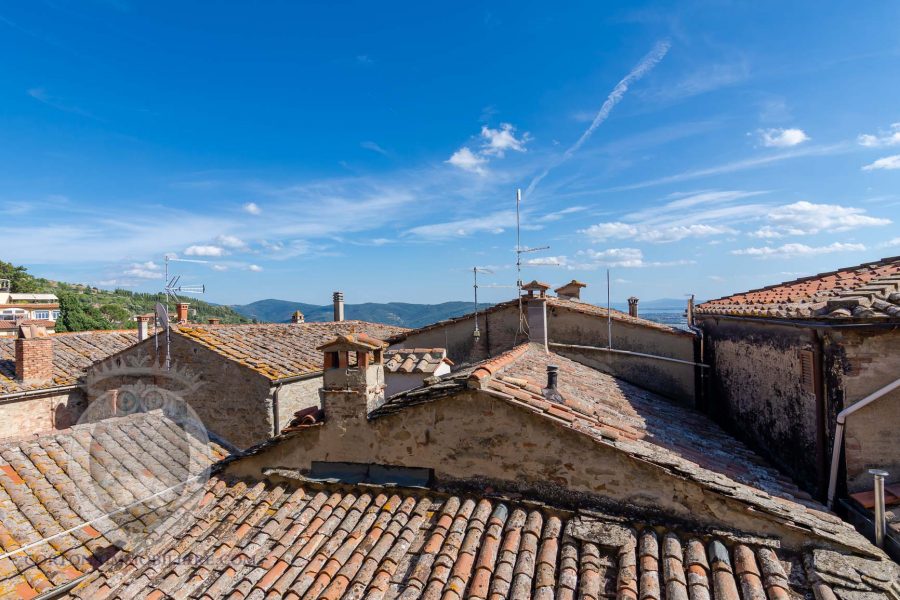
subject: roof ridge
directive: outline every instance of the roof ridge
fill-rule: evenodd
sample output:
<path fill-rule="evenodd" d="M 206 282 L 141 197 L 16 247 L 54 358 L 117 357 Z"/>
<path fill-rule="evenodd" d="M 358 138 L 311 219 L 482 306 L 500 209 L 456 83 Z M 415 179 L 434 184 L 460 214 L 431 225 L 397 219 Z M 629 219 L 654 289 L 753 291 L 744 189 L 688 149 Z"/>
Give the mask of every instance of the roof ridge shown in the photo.
<path fill-rule="evenodd" d="M 495 357 L 481 363 L 469 374 L 468 381 L 479 387 L 493 376 L 497 374 L 522 357 L 530 346 L 530 342 L 525 342 Z"/>

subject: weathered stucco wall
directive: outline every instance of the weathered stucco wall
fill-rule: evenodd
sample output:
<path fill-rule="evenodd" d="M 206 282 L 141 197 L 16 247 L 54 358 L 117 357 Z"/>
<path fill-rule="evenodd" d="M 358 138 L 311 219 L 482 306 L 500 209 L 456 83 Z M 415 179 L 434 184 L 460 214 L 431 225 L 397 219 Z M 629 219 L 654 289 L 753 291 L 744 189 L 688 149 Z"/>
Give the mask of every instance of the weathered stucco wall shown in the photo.
<path fill-rule="evenodd" d="M 900 377 L 900 330 L 874 329 L 832 329 L 827 332 L 826 346 L 835 368 L 831 369 L 832 376 L 831 399 L 835 406 L 832 421 L 839 410 L 850 406 Z M 852 493 L 872 489 L 873 484 L 869 469 L 876 467 L 890 472 L 889 482 L 900 482 L 900 390 L 895 390 L 847 417 L 845 428 L 845 459 L 848 490 Z"/>
<path fill-rule="evenodd" d="M 807 329 L 754 322 L 706 319 L 700 322 L 707 333 L 707 359 L 713 366 L 710 400 L 711 413 L 732 431 L 792 477 L 810 493 L 820 492 L 823 473 L 823 449 L 818 446 L 816 394 L 803 390 L 800 350 L 815 350 L 815 333 Z"/>
<path fill-rule="evenodd" d="M 227 467 L 230 473 L 260 477 L 266 468 L 285 468 L 308 472 L 312 461 L 358 462 L 433 469 L 437 481 L 488 479 L 520 488 L 525 486 L 586 494 L 619 507 L 630 506 L 637 510 L 707 524 L 780 537 L 786 546 L 802 544 L 797 531 L 750 510 L 732 499 L 710 492 L 697 483 L 678 477 L 644 461 L 632 459 L 628 454 L 498 399 L 471 390 L 452 397 L 409 407 L 398 413 L 368 421 L 363 415 L 352 421 L 326 417 L 326 423 L 294 433 L 254 455 L 240 459 Z M 361 395 L 351 398 L 362 404 Z"/>
<path fill-rule="evenodd" d="M 10 400 L 0 400 L 0 439 L 14 438 L 32 434 L 68 428 L 77 423 L 87 405 L 85 394 L 79 389 L 43 396 L 21 398 Z"/>
<path fill-rule="evenodd" d="M 143 374 L 130 374 L 126 367 L 124 377 L 101 378 L 96 387 L 98 391 L 109 390 L 140 381 L 152 383 L 167 390 L 178 391 L 184 389 L 186 379 L 191 379 L 190 372 L 197 378 L 191 392 L 182 395 L 207 428 L 236 446 L 245 448 L 268 439 L 274 431 L 270 383 L 266 378 L 198 344 L 174 334 L 171 339 L 171 372 L 154 377 Z M 114 373 L 130 364 L 131 359 L 143 356 L 151 361 L 157 360 L 154 340 L 151 338 L 119 354 L 100 362 L 89 370 L 89 377 L 100 369 L 107 373 Z M 93 400 L 97 395 L 93 390 L 89 399 Z M 164 345 L 159 349 L 164 355 Z"/>
<path fill-rule="evenodd" d="M 511 306 L 481 315 L 479 321 L 481 337 L 477 344 L 473 338 L 474 322 L 472 318 L 467 318 L 412 335 L 391 347 L 447 347 L 449 358 L 459 365 L 502 353 L 528 340 L 518 335 L 518 307 Z M 554 347 L 554 351 L 633 383 L 674 399 L 692 404 L 696 398 L 694 366 L 620 355 L 613 357 L 598 356 L 596 352 L 587 353 L 566 351 Z M 622 322 L 613 321 L 613 344 L 615 348 L 691 361 L 695 360 L 694 348 L 695 336 L 684 332 L 674 332 Z M 550 303 L 547 312 L 549 342 L 554 343 L 600 346 L 607 346 L 607 324 L 606 319 L 561 308 Z"/>

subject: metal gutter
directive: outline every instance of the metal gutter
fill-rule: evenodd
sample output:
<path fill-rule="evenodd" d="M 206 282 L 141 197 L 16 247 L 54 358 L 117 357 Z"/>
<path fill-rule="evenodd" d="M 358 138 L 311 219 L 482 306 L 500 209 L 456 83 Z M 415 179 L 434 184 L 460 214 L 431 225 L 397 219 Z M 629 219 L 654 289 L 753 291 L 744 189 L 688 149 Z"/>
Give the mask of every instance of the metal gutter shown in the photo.
<path fill-rule="evenodd" d="M 273 399 L 272 404 L 274 437 L 280 435 L 280 423 L 279 400 L 279 393 L 284 384 L 280 383 L 275 388 L 272 397 Z"/>
<path fill-rule="evenodd" d="M 292 376 L 282 378 L 270 381 L 270 387 L 274 387 L 277 385 L 288 384 L 303 380 L 311 379 L 323 376 L 323 371 L 315 371 L 315 372 Z"/>
<path fill-rule="evenodd" d="M 842 445 L 844 428 L 847 416 L 861 409 L 894 390 L 900 388 L 900 377 L 894 381 L 874 392 L 868 396 L 841 411 L 837 417 L 837 423 L 832 451 L 831 465 L 828 490 L 827 503 L 829 509 L 833 507 L 834 499 L 836 488 L 838 470 Z"/>
<path fill-rule="evenodd" d="M 570 344 L 550 343 L 551 347 L 598 351 L 634 356 L 693 366 L 706 369 L 710 369 L 710 366 L 702 363 L 643 353 L 638 352 L 600 347 Z"/>
<path fill-rule="evenodd" d="M 51 395 L 59 392 L 72 391 L 81 388 L 81 384 L 71 384 L 69 385 L 59 386 L 51 388 L 43 388 L 35 390 L 28 390 L 0 395 L 0 403 L 4 403 L 8 401 L 14 401 L 23 398 L 45 395 Z"/>

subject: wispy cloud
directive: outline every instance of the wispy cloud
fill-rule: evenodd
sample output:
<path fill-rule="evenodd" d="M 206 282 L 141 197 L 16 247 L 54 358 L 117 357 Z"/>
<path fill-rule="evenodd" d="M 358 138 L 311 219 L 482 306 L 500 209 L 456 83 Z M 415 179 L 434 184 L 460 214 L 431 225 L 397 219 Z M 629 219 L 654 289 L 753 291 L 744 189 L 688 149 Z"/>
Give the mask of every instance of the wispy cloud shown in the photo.
<path fill-rule="evenodd" d="M 217 257 L 223 256 L 227 253 L 223 247 L 212 245 L 191 245 L 185 249 L 184 254 L 188 256 Z"/>
<path fill-rule="evenodd" d="M 840 232 L 865 227 L 887 225 L 891 223 L 890 219 L 866 215 L 864 209 L 846 206 L 825 204 L 816 204 L 806 201 L 801 201 L 776 207 L 767 212 L 766 219 L 771 223 L 750 234 L 754 237 L 767 238 L 777 238 L 792 235 L 809 235 L 821 232 Z"/>
<path fill-rule="evenodd" d="M 868 147 L 883 147 L 900 145 L 900 122 L 893 123 L 887 131 L 881 131 L 877 134 L 860 134 L 858 137 L 858 143 L 863 146 Z"/>
<path fill-rule="evenodd" d="M 693 264 L 694 261 L 681 259 L 668 261 L 649 261 L 645 260 L 642 249 L 627 247 L 629 248 L 611 248 L 603 250 L 597 250 L 591 249 L 581 250 L 576 253 L 577 260 L 566 264 L 568 268 L 578 270 L 589 270 L 603 267 L 632 268 L 667 267 Z"/>
<path fill-rule="evenodd" d="M 865 171 L 882 170 L 893 170 L 900 169 L 900 155 L 892 155 L 878 159 L 872 163 L 861 168 Z"/>
<path fill-rule="evenodd" d="M 366 149 L 384 156 L 388 156 L 388 152 L 378 144 L 372 141 L 364 141 L 359 144 L 364 149 Z"/>
<path fill-rule="evenodd" d="M 472 152 L 470 148 L 464 146 L 454 152 L 446 162 L 451 165 L 466 171 L 482 175 L 486 173 L 485 165 L 489 161 L 485 158 Z"/>
<path fill-rule="evenodd" d="M 810 140 L 810 138 L 802 129 L 794 128 L 786 129 L 772 129 L 760 130 L 757 132 L 763 146 L 780 148 L 793 147 Z"/>
<path fill-rule="evenodd" d="M 603 104 L 591 123 L 575 143 L 571 146 L 553 163 L 532 179 L 525 193 L 526 198 L 530 197 L 539 184 L 552 170 L 570 159 L 584 144 L 598 127 L 606 120 L 613 109 L 622 99 L 632 83 L 638 81 L 664 58 L 670 47 L 670 40 L 662 40 L 656 44 L 652 50 L 616 85 Z"/>
<path fill-rule="evenodd" d="M 863 251 L 867 248 L 863 244 L 835 242 L 829 245 L 814 247 L 798 243 L 791 243 L 776 247 L 769 246 L 761 247 L 753 247 L 735 250 L 731 251 L 731 254 L 752 256 L 758 258 L 793 258 L 819 255 L 840 252 Z"/>
<path fill-rule="evenodd" d="M 741 83 L 747 80 L 750 75 L 750 68 L 746 60 L 739 60 L 734 62 L 714 64 L 700 68 L 679 80 L 662 88 L 653 94 L 658 99 L 664 101 L 675 101 L 699 95 Z"/>
<path fill-rule="evenodd" d="M 58 98 L 51 95 L 43 88 L 32 88 L 27 90 L 27 94 L 36 100 L 46 105 L 58 110 L 92 119 L 98 121 L 104 121 L 91 113 L 79 107 L 69 104 Z"/>
<path fill-rule="evenodd" d="M 580 231 L 596 242 L 602 242 L 613 239 L 629 239 L 642 242 L 659 243 L 676 242 L 687 238 L 704 237 L 725 234 L 735 234 L 735 230 L 729 227 L 717 225 L 697 224 L 673 226 L 654 227 L 641 224 L 635 225 L 619 222 L 607 222 L 594 225 Z"/>
<path fill-rule="evenodd" d="M 485 233 L 498 234 L 515 225 L 516 221 L 515 211 L 509 210 L 496 212 L 477 217 L 418 226 L 408 230 L 407 234 L 422 238 L 435 239 L 445 239 L 472 235 L 478 233 Z"/>

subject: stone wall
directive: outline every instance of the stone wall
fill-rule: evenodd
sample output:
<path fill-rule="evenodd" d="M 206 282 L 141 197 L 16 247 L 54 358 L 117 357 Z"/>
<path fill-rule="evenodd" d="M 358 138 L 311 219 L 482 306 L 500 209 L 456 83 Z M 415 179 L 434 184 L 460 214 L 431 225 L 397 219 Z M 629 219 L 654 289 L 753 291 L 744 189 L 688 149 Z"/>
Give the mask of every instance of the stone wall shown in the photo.
<path fill-rule="evenodd" d="M 50 391 L 48 395 L 27 397 L 9 400 L 0 400 L 0 439 L 15 438 L 50 431 L 64 429 L 76 424 L 87 406 L 85 395 L 79 388 L 65 392 L 54 393 Z"/>
<path fill-rule="evenodd" d="M 900 377 L 900 330 L 873 329 L 832 329 L 826 333 L 826 347 L 833 366 L 830 370 L 831 382 L 829 397 L 833 407 L 830 418 L 833 423 L 838 411 L 850 406 Z M 872 476 L 867 473 L 870 468 L 884 469 L 890 473 L 889 482 L 900 482 L 900 389 L 897 389 L 847 417 L 844 442 L 847 486 L 850 493 L 873 489 Z"/>
<path fill-rule="evenodd" d="M 458 395 L 408 407 L 402 411 L 369 421 L 362 415 L 357 419 L 326 418 L 325 424 L 295 432 L 249 456 L 228 465 L 229 474 L 260 477 L 267 468 L 283 468 L 308 473 L 313 461 L 356 462 L 432 469 L 436 482 L 470 480 L 499 482 L 513 489 L 532 488 L 558 494 L 584 494 L 620 509 L 627 506 L 645 515 L 665 514 L 668 521 L 676 519 L 779 537 L 786 547 L 801 545 L 801 531 L 749 510 L 738 501 L 714 493 L 698 484 L 644 461 L 632 458 L 622 451 L 501 400 L 473 391 L 463 391 Z"/>
<path fill-rule="evenodd" d="M 284 385 L 279 392 L 278 400 L 279 404 L 279 431 L 287 426 L 291 421 L 297 411 L 314 406 L 320 406 L 319 390 L 322 386 L 322 375 L 298 381 Z"/>
<path fill-rule="evenodd" d="M 104 391 L 140 382 L 153 384 L 181 395 L 195 412 L 207 428 L 237 447 L 245 448 L 268 439 L 274 431 L 270 380 L 252 370 L 226 358 L 201 345 L 173 333 L 171 340 L 171 371 L 151 373 L 137 368 L 128 369 L 133 360 L 143 358 L 151 362 L 164 362 L 164 356 L 157 357 L 155 340 L 150 338 L 117 355 L 95 364 L 89 371 L 89 377 L 101 373 L 113 373 L 125 372 L 126 376 L 102 377 L 90 394 L 90 401 Z M 190 392 L 182 393 L 186 386 L 190 388 Z M 164 354 L 164 346 L 160 346 L 160 353 Z M 286 418 L 282 410 L 281 420 Z"/>
<path fill-rule="evenodd" d="M 458 365 L 476 361 L 507 351 L 528 339 L 518 334 L 518 306 L 510 306 L 480 314 L 479 319 L 480 338 L 477 343 L 473 337 L 474 321 L 472 317 L 457 320 L 435 328 L 412 334 L 403 341 L 392 345 L 393 348 L 421 347 L 447 347 L 448 357 Z M 553 351 L 665 396 L 687 403 L 693 403 L 696 396 L 694 366 L 623 355 L 613 357 L 567 350 L 555 346 Z M 695 336 L 689 333 L 617 321 L 613 321 L 613 348 L 622 349 L 690 361 L 695 361 Z M 551 343 L 603 346 L 607 345 L 607 322 L 604 318 L 562 308 L 550 302 L 547 309 L 548 338 Z"/>

